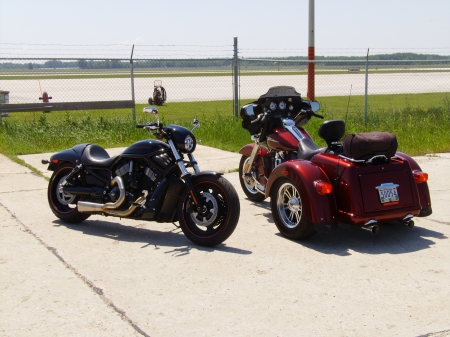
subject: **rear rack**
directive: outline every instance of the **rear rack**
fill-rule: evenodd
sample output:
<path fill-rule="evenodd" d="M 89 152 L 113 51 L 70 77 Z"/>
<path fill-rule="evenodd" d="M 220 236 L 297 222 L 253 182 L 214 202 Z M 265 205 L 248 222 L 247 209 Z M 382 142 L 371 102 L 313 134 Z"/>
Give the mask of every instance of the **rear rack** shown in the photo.
<path fill-rule="evenodd" d="M 399 157 L 395 156 L 389 158 L 384 155 L 376 155 L 367 160 L 358 160 L 348 157 L 345 156 L 341 154 L 338 155 L 338 156 L 353 163 L 365 163 L 369 164 L 373 162 L 373 161 L 380 160 L 389 161 L 389 160 L 394 158 L 398 158 Z"/>

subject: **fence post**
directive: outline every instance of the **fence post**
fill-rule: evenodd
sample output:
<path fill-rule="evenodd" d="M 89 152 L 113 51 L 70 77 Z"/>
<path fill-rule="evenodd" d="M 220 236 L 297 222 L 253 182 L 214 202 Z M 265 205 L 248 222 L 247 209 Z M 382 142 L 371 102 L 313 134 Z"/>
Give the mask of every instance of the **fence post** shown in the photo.
<path fill-rule="evenodd" d="M 365 86 L 364 105 L 364 123 L 366 126 L 367 118 L 368 98 L 368 71 L 369 59 L 368 61 L 369 54 L 369 50 L 368 48 L 366 60 L 365 75 Z"/>
<path fill-rule="evenodd" d="M 233 67 L 233 92 L 234 112 L 234 117 L 238 117 L 239 107 L 239 92 L 238 71 L 238 56 L 237 41 L 237 37 L 234 37 L 234 46 Z"/>
<path fill-rule="evenodd" d="M 131 87 L 132 99 L 134 103 L 135 101 L 134 80 L 133 58 L 134 46 L 134 44 L 133 43 L 130 59 L 130 71 L 131 83 Z M 132 115 L 133 121 L 136 121 L 136 115 L 135 104 L 132 109 Z"/>

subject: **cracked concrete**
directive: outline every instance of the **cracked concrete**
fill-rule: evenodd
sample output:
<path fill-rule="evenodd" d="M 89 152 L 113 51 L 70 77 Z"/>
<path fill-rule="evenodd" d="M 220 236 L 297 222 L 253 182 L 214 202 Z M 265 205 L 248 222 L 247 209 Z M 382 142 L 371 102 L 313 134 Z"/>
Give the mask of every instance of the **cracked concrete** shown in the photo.
<path fill-rule="evenodd" d="M 109 217 L 93 216 L 80 225 L 70 225 L 60 222 L 49 209 L 46 195 L 47 181 L 0 154 L 0 336 L 92 335 L 97 336 L 255 336 L 431 336 L 435 337 L 450 336 L 450 289 L 448 282 L 450 274 L 449 251 L 450 153 L 415 158 L 429 177 L 433 213 L 430 217 L 415 219 L 416 225 L 412 230 L 402 225 L 381 225 L 379 236 L 372 236 L 368 232 L 341 226 L 338 231 L 318 234 L 306 241 L 294 242 L 281 237 L 273 222 L 268 201 L 257 204 L 248 201 L 241 190 L 236 172 L 225 174 L 238 192 L 241 204 L 241 216 L 236 230 L 226 242 L 214 248 L 195 247 L 173 224 L 160 224 Z M 240 155 L 200 146 L 196 153 L 200 168 L 227 171 L 237 168 Z M 46 155 L 20 156 L 27 163 L 44 172 L 40 159 Z"/>

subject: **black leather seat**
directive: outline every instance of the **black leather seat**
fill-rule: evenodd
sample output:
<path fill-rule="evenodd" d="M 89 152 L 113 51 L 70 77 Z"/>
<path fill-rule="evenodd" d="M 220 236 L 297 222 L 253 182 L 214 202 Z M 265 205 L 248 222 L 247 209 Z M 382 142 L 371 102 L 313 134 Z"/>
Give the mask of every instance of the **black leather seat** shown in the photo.
<path fill-rule="evenodd" d="M 85 165 L 92 166 L 109 167 L 113 163 L 117 156 L 110 157 L 106 150 L 100 146 L 93 144 L 89 144 L 84 150 L 82 157 L 82 163 Z"/>
<path fill-rule="evenodd" d="M 308 138 L 303 138 L 299 143 L 298 152 L 297 157 L 298 159 L 309 160 L 315 155 L 319 153 L 323 153 L 325 150 L 325 148 L 319 148 L 312 140 Z"/>

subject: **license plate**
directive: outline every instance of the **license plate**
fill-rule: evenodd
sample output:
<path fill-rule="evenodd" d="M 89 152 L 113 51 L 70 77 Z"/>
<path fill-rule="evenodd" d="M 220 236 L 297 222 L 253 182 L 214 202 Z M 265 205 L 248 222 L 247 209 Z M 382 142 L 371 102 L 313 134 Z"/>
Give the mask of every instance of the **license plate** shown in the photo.
<path fill-rule="evenodd" d="M 388 183 L 384 183 L 379 186 L 375 187 L 378 191 L 381 203 L 383 204 L 391 202 L 398 202 L 399 198 L 397 190 L 398 184 Z"/>

